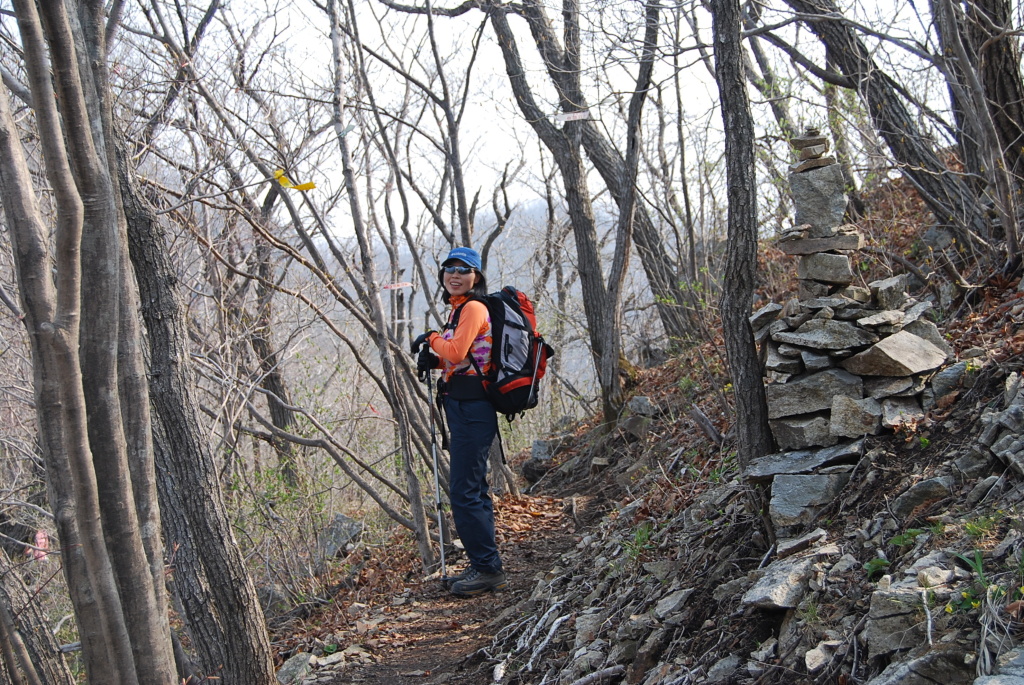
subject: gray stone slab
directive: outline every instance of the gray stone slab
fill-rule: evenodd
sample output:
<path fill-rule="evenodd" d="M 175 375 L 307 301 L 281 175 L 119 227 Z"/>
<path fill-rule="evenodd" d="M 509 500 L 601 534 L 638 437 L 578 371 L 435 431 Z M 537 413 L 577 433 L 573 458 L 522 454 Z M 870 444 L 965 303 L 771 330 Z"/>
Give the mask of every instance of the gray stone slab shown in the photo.
<path fill-rule="evenodd" d="M 904 325 L 904 330 L 920 337 L 930 342 L 945 353 L 947 362 L 955 359 L 955 353 L 951 345 L 946 341 L 937 327 L 934 323 L 925 319 L 916 319 Z"/>
<path fill-rule="evenodd" d="M 838 350 L 854 348 L 861 348 L 878 340 L 877 336 L 848 322 L 836 320 L 816 319 L 811 319 L 793 331 L 782 331 L 772 334 L 772 339 L 779 343 L 784 342 L 820 350 Z"/>
<path fill-rule="evenodd" d="M 820 297 L 802 301 L 800 303 L 802 307 L 808 308 L 813 310 L 818 309 L 830 308 L 834 310 L 842 309 L 857 303 L 853 300 L 840 296 L 830 296 L 826 297 Z"/>
<path fill-rule="evenodd" d="M 918 320 L 934 307 L 930 301 L 924 301 L 922 302 L 918 302 L 910 306 L 905 310 L 906 320 L 907 324 Z"/>
<path fill-rule="evenodd" d="M 811 577 L 815 561 L 812 557 L 780 560 L 769 565 L 764 574 L 742 597 L 740 605 L 768 609 L 787 609 L 796 607 L 807 591 L 807 582 Z"/>
<path fill-rule="evenodd" d="M 757 329 L 774 321 L 783 307 L 777 303 L 771 303 L 761 308 L 752 315 L 748 319 L 752 329 Z"/>
<path fill-rule="evenodd" d="M 830 290 L 829 285 L 806 279 L 800 279 L 798 282 L 798 297 L 802 300 L 806 300 L 818 297 L 824 297 L 828 295 Z"/>
<path fill-rule="evenodd" d="M 884 310 L 868 316 L 859 318 L 857 321 L 858 325 L 868 327 L 902 325 L 905 319 L 905 314 L 900 310 Z"/>
<path fill-rule="evenodd" d="M 769 514 L 774 525 L 779 528 L 810 524 L 816 519 L 818 511 L 822 506 L 831 502 L 838 496 L 849 481 L 850 476 L 848 472 L 841 473 L 798 475 L 779 475 L 774 478 L 771 490 L 772 494 L 769 506 Z"/>
<path fill-rule="evenodd" d="M 841 235 L 825 238 L 814 238 L 780 241 L 777 245 L 780 250 L 789 255 L 803 255 L 831 251 L 850 251 L 860 249 L 864 244 L 863 236 L 858 233 Z"/>
<path fill-rule="evenodd" d="M 803 363 L 799 357 L 786 356 L 781 354 L 777 343 L 769 342 L 765 364 L 767 369 L 786 374 L 797 374 L 803 372 Z"/>
<path fill-rule="evenodd" d="M 892 511 L 897 517 L 904 518 L 909 516 L 915 511 L 948 497 L 951 493 L 952 479 L 947 476 L 925 480 L 915 484 L 896 498 L 892 505 Z"/>
<path fill-rule="evenodd" d="M 917 399 L 913 397 L 890 397 L 882 400 L 882 406 L 883 410 L 882 425 L 888 428 L 895 428 L 904 424 L 916 422 L 924 418 L 924 413 Z"/>
<path fill-rule="evenodd" d="M 783 356 L 801 358 L 804 350 L 800 347 L 786 343 L 778 345 L 778 353 Z"/>
<path fill-rule="evenodd" d="M 888 665 L 879 675 L 869 681 L 866 685 L 932 685 L 940 683 L 944 685 L 971 685 L 978 682 L 975 678 L 975 666 L 967 658 L 967 651 L 963 646 L 956 644 L 937 644 L 921 655 L 906 661 L 897 661 Z"/>
<path fill-rule="evenodd" d="M 865 396 L 877 399 L 893 396 L 914 386 L 914 381 L 911 376 L 896 378 L 883 377 L 867 378 L 864 379 L 864 392 Z"/>
<path fill-rule="evenodd" d="M 920 592 L 916 589 L 877 590 L 871 594 L 869 614 L 862 638 L 867 642 L 869 654 L 873 659 L 898 651 L 909 650 L 921 644 L 925 639 L 923 613 Z"/>
<path fill-rule="evenodd" d="M 998 655 L 996 667 L 1000 674 L 1024 678 L 1024 647 L 1018 647 Z"/>
<path fill-rule="evenodd" d="M 800 352 L 800 356 L 804 366 L 808 372 L 812 372 L 825 370 L 832 367 L 832 361 L 828 354 L 818 352 L 814 350 L 806 349 Z"/>
<path fill-rule="evenodd" d="M 871 300 L 871 293 L 870 289 L 859 286 L 855 286 L 851 285 L 844 289 L 841 294 L 860 303 L 865 304 L 869 303 Z"/>
<path fill-rule="evenodd" d="M 829 151 L 829 147 L 827 141 L 823 144 L 811 145 L 798 150 L 798 159 L 802 161 L 808 159 L 819 158 L 825 155 Z"/>
<path fill-rule="evenodd" d="M 841 366 L 852 373 L 867 376 L 907 376 L 937 368 L 947 360 L 945 353 L 927 340 L 904 330 L 882 339 L 870 348 L 842 362 Z"/>
<path fill-rule="evenodd" d="M 829 142 L 826 136 L 820 134 L 820 129 L 809 129 L 804 135 L 793 137 L 790 142 L 792 146 L 795 150 L 801 150 L 811 147 L 823 145 L 827 147 Z"/>
<path fill-rule="evenodd" d="M 806 414 L 830 408 L 834 396 L 842 394 L 857 399 L 862 399 L 862 381 L 859 377 L 839 369 L 829 369 L 804 378 L 798 381 L 782 384 L 774 384 L 766 386 L 766 394 L 770 419 Z"/>
<path fill-rule="evenodd" d="M 882 408 L 877 400 L 869 397 L 859 400 L 840 395 L 835 397 L 831 408 L 829 432 L 833 437 L 852 437 L 857 438 L 871 434 L 877 434 L 881 427 Z"/>
<path fill-rule="evenodd" d="M 958 361 L 950 367 L 947 367 L 936 374 L 932 379 L 932 388 L 935 392 L 935 397 L 943 397 L 956 389 L 967 374 L 967 361 Z"/>
<path fill-rule="evenodd" d="M 817 253 L 802 256 L 799 260 L 797 274 L 800 279 L 807 279 L 830 284 L 845 285 L 851 283 L 854 279 L 852 268 L 849 256 L 840 254 L 824 253 Z"/>
<path fill-rule="evenodd" d="M 768 421 L 777 445 L 781 449 L 800 449 L 817 446 L 832 446 L 839 440 L 830 433 L 830 421 L 827 417 L 818 415 L 809 416 L 795 416 Z"/>
<path fill-rule="evenodd" d="M 855 463 L 863 453 L 864 440 L 856 440 L 817 450 L 805 450 L 774 453 L 754 460 L 749 466 L 745 474 L 748 478 L 758 480 L 770 479 L 776 476 L 786 474 L 807 474 L 825 466 Z"/>
<path fill-rule="evenodd" d="M 896 276 L 871 282 L 869 286 L 877 305 L 881 309 L 901 309 L 906 299 L 906 293 L 904 292 L 906 285 L 906 275 L 902 274 Z"/>
<path fill-rule="evenodd" d="M 791 174 L 801 174 L 811 170 L 832 165 L 837 166 L 835 156 L 825 156 L 801 160 L 789 166 Z"/>
<path fill-rule="evenodd" d="M 789 178 L 795 211 L 795 221 L 797 225 L 808 224 L 813 228 L 808 238 L 826 237 L 830 235 L 835 227 L 841 225 L 846 211 L 847 199 L 845 193 L 845 180 L 839 165 L 831 164 L 824 167 L 800 173 L 791 174 Z"/>

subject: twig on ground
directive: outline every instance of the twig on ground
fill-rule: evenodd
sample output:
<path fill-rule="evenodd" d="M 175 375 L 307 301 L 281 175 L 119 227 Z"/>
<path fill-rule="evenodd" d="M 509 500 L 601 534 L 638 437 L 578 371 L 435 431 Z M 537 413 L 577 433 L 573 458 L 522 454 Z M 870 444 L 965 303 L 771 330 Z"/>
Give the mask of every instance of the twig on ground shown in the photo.
<path fill-rule="evenodd" d="M 921 591 L 922 604 L 925 612 L 927 625 L 927 637 L 928 643 L 931 647 L 933 644 L 933 620 L 928 601 L 928 592 L 927 588 L 923 588 Z"/>
<path fill-rule="evenodd" d="M 552 639 L 555 633 L 562 623 L 569 619 L 571 614 L 567 614 L 560 617 L 554 621 L 545 638 L 533 651 L 529 660 L 526 666 L 526 671 L 532 671 L 534 663 Z"/>
<path fill-rule="evenodd" d="M 620 675 L 625 672 L 625 667 L 621 664 L 606 668 L 582 677 L 574 681 L 571 685 L 594 685 L 602 681 L 607 677 L 611 677 Z"/>

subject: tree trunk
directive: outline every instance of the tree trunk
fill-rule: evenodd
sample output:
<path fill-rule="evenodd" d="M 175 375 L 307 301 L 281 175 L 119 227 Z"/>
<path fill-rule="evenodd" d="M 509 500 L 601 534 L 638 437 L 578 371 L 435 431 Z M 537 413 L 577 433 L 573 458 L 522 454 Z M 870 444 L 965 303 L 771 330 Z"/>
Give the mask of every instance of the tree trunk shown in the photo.
<path fill-rule="evenodd" d="M 660 233 L 643 205 L 634 205 L 633 217 L 637 252 L 655 297 L 657 309 L 666 333 L 669 337 L 678 340 L 686 339 L 690 329 L 683 305 L 687 299 L 680 287 L 680 279 L 675 266 L 666 251 Z M 570 48 L 567 38 L 565 49 L 561 48 L 542 5 L 534 0 L 530 0 L 522 5 L 519 11 L 528 22 L 535 43 L 545 63 L 549 76 L 563 103 L 571 103 L 573 110 L 565 111 L 585 110 L 589 107 L 578 84 L 579 76 L 574 77 L 578 85 L 574 85 L 564 65 L 575 48 Z M 582 130 L 580 142 L 622 213 L 628 211 L 627 199 L 632 191 L 631 178 L 626 161 L 603 134 L 593 120 L 566 123 L 565 132 L 577 126 Z"/>
<path fill-rule="evenodd" d="M 150 395 L 159 423 L 156 457 L 159 476 L 158 486 L 164 521 L 164 533 L 175 571 L 175 586 L 184 609 L 187 628 L 205 675 L 228 683 L 266 685 L 275 681 L 272 659 L 263 614 L 228 519 L 209 446 L 198 419 L 198 403 L 194 396 L 195 378 L 190 364 L 184 311 L 176 290 L 177 279 L 171 266 L 167 239 L 138 191 L 122 152 L 119 156 L 119 175 L 127 222 L 130 252 L 143 304 L 143 316 L 149 336 L 151 367 Z"/>
<path fill-rule="evenodd" d="M 734 393 L 737 434 L 737 458 L 742 471 L 754 459 L 770 452 L 773 443 L 768 424 L 768 413 L 760 363 L 748 320 L 755 286 L 758 227 L 753 141 L 754 129 L 746 87 L 740 40 L 741 25 L 739 0 L 713 0 L 712 7 L 716 72 L 725 137 L 728 193 L 728 228 L 726 266 L 721 305 L 722 322 Z"/>
<path fill-rule="evenodd" d="M 100 6 L 83 3 L 70 17 L 79 71 L 85 112 L 93 126 L 93 149 L 72 145 L 70 157 L 83 195 L 85 212 L 81 259 L 90 266 L 83 270 L 82 328 L 79 340 L 89 420 L 90 445 L 95 466 L 106 539 L 119 590 L 138 674 L 141 682 L 170 682 L 175 672 L 167 616 L 160 521 L 156 493 L 148 397 L 142 353 L 137 291 L 131 271 L 113 158 L 111 97 L 106 85 L 105 15 Z M 72 86 L 58 81 L 60 92 L 68 94 Z"/>
<path fill-rule="evenodd" d="M 606 421 L 615 421 L 618 411 L 604 390 L 619 377 L 616 369 L 615 380 L 604 381 L 600 363 L 604 342 L 602 332 L 610 323 L 607 318 L 609 311 L 608 294 L 605 287 L 592 208 L 580 148 L 585 122 L 567 121 L 563 130 L 556 129 L 537 105 L 527 82 L 515 39 L 504 8 L 495 8 L 489 16 L 504 58 L 509 80 L 521 111 L 552 155 L 561 173 L 569 216 L 575 239 L 583 301 L 592 351 L 601 386 Z M 576 83 L 562 83 L 560 89 L 563 109 L 568 112 L 576 111 L 580 100 L 578 64 L 570 63 L 562 65 L 559 78 L 563 80 L 575 79 Z M 564 6 L 567 17 L 567 42 L 579 39 L 573 28 L 575 22 L 572 16 L 577 9 L 574 0 L 568 0 Z M 578 46 L 574 45 L 565 51 L 565 55 L 578 54 Z"/>
<path fill-rule="evenodd" d="M 636 210 L 636 184 L 638 173 L 642 111 L 651 81 L 659 31 L 661 6 L 659 0 L 648 0 L 645 7 L 645 30 L 639 70 L 634 90 L 629 103 L 627 119 L 627 150 L 625 168 L 625 196 L 619 206 L 614 255 L 608 279 L 608 303 L 611 307 L 604 331 L 599 375 L 602 385 L 602 395 L 605 400 L 605 419 L 610 422 L 609 411 L 614 411 L 616 419 L 624 404 L 622 382 L 619 373 L 621 367 L 622 291 L 633 240 Z"/>
<path fill-rule="evenodd" d="M 262 238 L 258 238 L 259 242 L 256 246 L 257 271 L 262 280 L 256 282 L 257 300 L 256 325 L 249 338 L 260 367 L 261 386 L 270 393 L 267 400 L 273 425 L 284 432 L 290 432 L 295 422 L 294 413 L 289 407 L 290 403 L 288 390 L 276 351 L 271 344 L 271 332 L 273 292 L 266 284 L 273 281 L 269 254 L 270 250 Z M 272 442 L 278 457 L 281 472 L 287 483 L 293 487 L 298 485 L 298 473 L 296 468 L 294 451 L 290 442 L 275 437 Z M 272 206 L 280 191 L 272 185 L 260 213 L 264 222 L 268 221 Z"/>
<path fill-rule="evenodd" d="M 972 135 L 977 142 L 977 148 L 985 179 L 988 183 L 987 191 L 1005 233 L 1006 253 L 1010 260 L 1015 260 L 1019 252 L 1015 199 L 1009 172 L 1003 154 L 995 124 L 980 75 L 971 62 L 977 56 L 969 51 L 962 26 L 966 21 L 960 9 L 950 0 L 933 0 L 932 7 L 935 24 L 943 28 L 939 31 L 943 41 L 943 53 L 952 56 L 947 62 L 955 61 L 958 67 L 949 81 L 954 91 L 961 95 L 961 104 L 968 113 L 965 123 L 970 122 L 969 130 L 960 135 Z"/>
<path fill-rule="evenodd" d="M 415 460 L 411 421 L 410 396 L 405 390 L 408 386 L 399 377 L 394 351 L 401 348 L 390 341 L 379 287 L 376 283 L 373 249 L 367 234 L 347 141 L 343 130 L 343 80 L 341 53 L 340 11 L 334 1 L 330 5 L 333 70 L 333 122 L 342 163 L 342 173 L 349 202 L 349 208 L 359 250 L 361 272 L 367 288 L 363 299 L 368 311 L 368 317 L 373 323 L 372 332 L 382 366 L 389 403 L 395 416 L 403 470 L 406 480 L 408 499 L 417 547 L 425 568 L 432 568 L 436 560 L 431 546 L 421 486 L 413 465 Z M 351 15 L 355 17 L 355 8 L 350 0 L 348 7 Z"/>
<path fill-rule="evenodd" d="M 123 262 L 117 222 L 117 201 L 104 160 L 105 87 L 103 40 L 90 42 L 86 32 L 101 22 L 102 7 L 75 5 L 71 14 L 63 3 L 42 3 L 42 23 L 35 3 L 21 0 L 15 3 L 45 163 L 57 210 L 54 257 L 48 255 L 50 239 L 32 194 L 32 181 L 4 99 L 4 197 L 14 240 L 25 246 L 18 269 L 27 312 L 26 323 L 32 337 L 40 427 L 45 433 L 49 482 L 70 475 L 76 530 L 61 529 L 62 544 L 69 545 L 66 568 L 84 648 L 88 676 L 92 682 L 170 682 L 174 677 L 166 613 L 153 588 L 153 574 L 142 541 L 127 459 L 127 448 L 118 397 L 119 293 Z M 100 307 L 98 315 L 82 320 L 83 304 Z M 59 526 L 67 503 L 59 499 L 53 503 Z M 90 277 L 82 280 L 81 256 L 90 260 Z M 81 548 L 83 565 L 73 562 L 71 544 Z M 50 260 L 55 261 L 56 285 L 50 281 Z M 95 220 L 83 231 L 85 217 Z"/>
<path fill-rule="evenodd" d="M 975 0 L 967 4 L 970 22 L 968 28 L 973 53 L 979 58 L 977 63 L 1007 166 L 1016 177 L 1018 186 L 1024 185 L 1024 82 L 1021 71 L 1021 53 L 1018 42 L 1019 38 L 1013 34 L 1011 0 Z"/>

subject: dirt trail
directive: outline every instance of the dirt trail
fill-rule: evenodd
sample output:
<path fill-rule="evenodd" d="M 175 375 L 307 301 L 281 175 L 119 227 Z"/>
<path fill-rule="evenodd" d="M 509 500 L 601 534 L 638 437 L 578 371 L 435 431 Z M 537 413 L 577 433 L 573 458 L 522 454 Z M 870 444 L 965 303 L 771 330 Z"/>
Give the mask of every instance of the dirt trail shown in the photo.
<path fill-rule="evenodd" d="M 349 663 L 326 680 L 327 673 L 321 670 L 317 682 L 326 685 L 357 683 L 364 685 L 472 685 L 490 682 L 490 666 L 482 652 L 506 623 L 502 616 L 506 610 L 528 597 L 535 587 L 537 572 L 549 570 L 561 554 L 577 543 L 576 523 L 561 509 L 560 502 L 547 498 L 525 498 L 512 502 L 498 502 L 499 544 L 509 582 L 508 590 L 469 598 L 458 598 L 449 594 L 438 580 L 405 583 L 405 592 L 397 596 L 379 597 L 368 604 L 348 607 L 354 626 L 362 638 L 340 649 L 364 653 L 363 663 Z M 466 560 L 459 559 L 449 567 L 449 572 L 460 571 Z"/>

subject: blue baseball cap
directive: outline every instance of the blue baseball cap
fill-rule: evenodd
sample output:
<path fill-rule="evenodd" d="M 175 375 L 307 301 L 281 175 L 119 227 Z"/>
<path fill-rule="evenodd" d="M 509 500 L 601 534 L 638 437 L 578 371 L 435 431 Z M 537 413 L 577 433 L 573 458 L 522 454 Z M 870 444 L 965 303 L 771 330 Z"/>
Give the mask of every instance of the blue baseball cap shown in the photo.
<path fill-rule="evenodd" d="M 482 271 L 482 261 L 478 252 L 472 248 L 464 247 L 456 247 L 451 250 L 446 258 L 442 263 L 442 267 L 448 265 L 450 262 L 458 260 L 479 271 Z"/>

